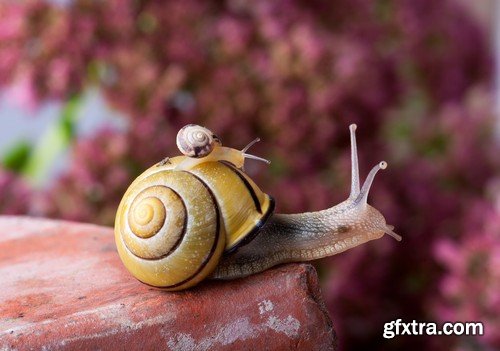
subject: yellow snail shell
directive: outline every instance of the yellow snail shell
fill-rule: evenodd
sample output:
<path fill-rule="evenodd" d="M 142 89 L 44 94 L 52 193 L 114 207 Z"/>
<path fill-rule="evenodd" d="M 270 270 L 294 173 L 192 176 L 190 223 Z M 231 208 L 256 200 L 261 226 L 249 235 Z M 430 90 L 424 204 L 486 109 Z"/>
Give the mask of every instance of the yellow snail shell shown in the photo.
<path fill-rule="evenodd" d="M 271 197 L 261 191 L 249 177 L 228 162 L 210 162 L 200 163 L 188 171 L 175 170 L 175 166 L 184 160 L 185 156 L 170 158 L 168 163 L 151 167 L 136 179 L 127 190 L 118 208 L 115 226 L 115 237 L 119 254 L 127 269 L 138 279 L 147 284 L 171 290 L 180 290 L 193 286 L 209 275 L 215 268 L 223 252 L 232 250 L 254 237 L 275 208 Z"/>

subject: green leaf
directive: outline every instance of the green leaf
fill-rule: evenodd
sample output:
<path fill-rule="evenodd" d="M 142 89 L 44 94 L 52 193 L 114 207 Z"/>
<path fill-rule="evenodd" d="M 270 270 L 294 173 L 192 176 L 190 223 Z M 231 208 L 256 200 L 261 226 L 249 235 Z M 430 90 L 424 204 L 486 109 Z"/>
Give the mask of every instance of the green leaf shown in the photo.
<path fill-rule="evenodd" d="M 25 167 L 32 151 L 32 145 L 28 142 L 24 140 L 18 142 L 9 149 L 6 153 L 1 162 L 3 167 L 4 168 L 12 171 L 18 173 Z"/>
<path fill-rule="evenodd" d="M 60 119 L 48 128 L 34 148 L 30 156 L 21 172 L 35 185 L 41 185 L 46 179 L 51 169 L 58 157 L 62 155 L 64 151 L 68 149 L 76 136 L 76 124 L 78 117 L 78 111 L 81 104 L 81 99 L 79 95 L 70 99 L 63 108 Z"/>

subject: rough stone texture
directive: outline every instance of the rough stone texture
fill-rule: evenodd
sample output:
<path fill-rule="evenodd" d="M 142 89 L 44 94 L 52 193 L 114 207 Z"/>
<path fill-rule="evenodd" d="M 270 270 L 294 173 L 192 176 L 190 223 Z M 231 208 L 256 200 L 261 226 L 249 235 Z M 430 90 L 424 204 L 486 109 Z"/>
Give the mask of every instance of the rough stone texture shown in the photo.
<path fill-rule="evenodd" d="M 132 278 L 122 265 L 116 252 L 112 229 L 91 225 L 57 221 L 0 216 L 0 350 L 75 350 L 153 350 L 157 349 L 186 350 L 335 350 L 335 335 L 319 291 L 316 273 L 310 265 L 302 264 L 282 266 L 254 276 L 229 282 L 213 281 L 205 282 L 189 291 L 170 293 L 146 286 Z"/>

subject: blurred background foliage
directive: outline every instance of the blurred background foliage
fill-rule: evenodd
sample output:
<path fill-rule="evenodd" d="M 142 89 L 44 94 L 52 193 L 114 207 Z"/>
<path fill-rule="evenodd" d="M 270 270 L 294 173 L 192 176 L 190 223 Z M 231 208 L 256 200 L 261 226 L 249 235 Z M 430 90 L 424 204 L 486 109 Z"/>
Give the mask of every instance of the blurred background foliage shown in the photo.
<path fill-rule="evenodd" d="M 26 214 L 112 225 L 116 207 L 127 186 L 141 171 L 165 157 L 177 154 L 174 137 L 181 126 L 195 122 L 215 130 L 225 144 L 239 149 L 258 135 L 263 140 L 252 152 L 272 160 L 270 167 L 250 162 L 247 171 L 264 190 L 274 196 L 280 213 L 323 209 L 346 198 L 349 189 L 350 163 L 348 124 L 357 122 L 360 159 L 363 175 L 379 160 L 387 160 L 390 168 L 376 179 L 370 202 L 377 207 L 405 238 L 400 244 L 386 238 L 318 263 L 324 292 L 343 349 L 400 350 L 491 350 L 500 348 L 500 280 L 499 145 L 495 139 L 493 106 L 491 97 L 492 53 L 484 28 L 455 0 L 352 0 L 204 1 L 70 0 L 0 2 L 0 82 L 5 98 L 17 102 L 29 111 L 36 111 L 49 102 L 59 104 L 59 117 L 33 141 L 19 140 L 4 151 L 0 176 L 0 214 Z M 401 336 L 388 341 L 382 338 L 383 323 L 398 318 L 408 321 L 484 321 L 486 336 L 441 337 Z M 107 120 L 82 137 L 76 131 L 79 121 L 92 116 L 82 115 L 82 101 L 90 90 L 96 90 L 120 117 L 119 125 Z M 50 168 L 61 158 L 65 161 L 61 171 L 47 180 Z"/>

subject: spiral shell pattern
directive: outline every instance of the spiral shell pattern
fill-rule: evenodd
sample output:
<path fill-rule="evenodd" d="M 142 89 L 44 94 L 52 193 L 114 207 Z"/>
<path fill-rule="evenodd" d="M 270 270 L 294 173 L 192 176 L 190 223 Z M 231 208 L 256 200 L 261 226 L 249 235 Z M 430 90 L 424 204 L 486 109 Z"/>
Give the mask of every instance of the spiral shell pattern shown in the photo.
<path fill-rule="evenodd" d="M 219 138 L 208 129 L 198 125 L 193 124 L 189 124 L 180 129 L 177 135 L 176 142 L 179 149 L 183 154 L 190 157 L 199 158 L 207 156 L 214 149 L 215 145 L 221 144 Z"/>
<path fill-rule="evenodd" d="M 230 253 L 253 239 L 273 212 L 274 202 L 270 196 L 262 192 L 250 178 L 230 163 L 222 161 L 209 161 L 200 163 L 188 171 L 178 170 L 176 166 L 188 159 L 187 156 L 171 157 L 168 163 L 160 163 L 148 169 L 135 180 L 127 190 L 118 208 L 115 223 L 115 239 L 119 255 L 126 268 L 138 279 L 147 284 L 169 290 L 181 290 L 193 286 L 211 274 L 218 264 L 223 252 Z"/>
<path fill-rule="evenodd" d="M 219 260 L 224 247 L 225 237 L 217 204 L 211 193 L 201 181 L 187 172 L 178 172 L 163 169 L 155 172 L 146 172 L 131 185 L 124 196 L 117 212 L 115 228 L 115 237 L 119 254 L 127 269 L 138 279 L 147 284 L 171 290 L 185 289 L 196 284 L 210 274 Z"/>

